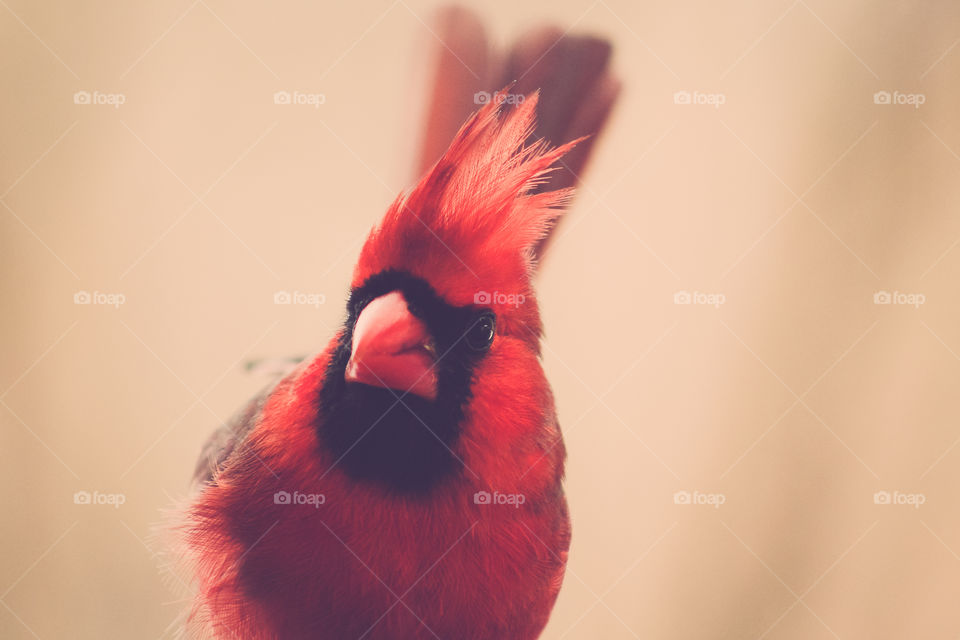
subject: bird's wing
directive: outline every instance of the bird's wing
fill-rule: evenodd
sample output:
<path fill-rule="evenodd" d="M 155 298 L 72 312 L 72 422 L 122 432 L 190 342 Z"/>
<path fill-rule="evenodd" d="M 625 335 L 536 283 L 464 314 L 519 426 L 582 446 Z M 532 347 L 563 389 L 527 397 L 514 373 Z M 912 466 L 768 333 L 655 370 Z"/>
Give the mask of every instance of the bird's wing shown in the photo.
<path fill-rule="evenodd" d="M 267 378 L 276 379 L 284 377 L 291 372 L 301 363 L 306 359 L 306 355 L 299 356 L 263 358 L 249 360 L 244 363 L 244 370 L 249 374 Z"/>
<path fill-rule="evenodd" d="M 244 446 L 245 439 L 257 422 L 264 404 L 275 388 L 275 384 L 271 384 L 255 396 L 238 412 L 213 432 L 203 447 L 193 475 L 193 483 L 200 484 L 214 483 L 218 471 L 223 468 L 232 454 Z"/>
<path fill-rule="evenodd" d="M 277 382 L 287 376 L 301 363 L 305 360 L 307 356 L 295 356 L 291 357 L 263 358 L 244 362 L 244 369 L 249 374 L 270 379 L 270 383 L 227 421 L 212 433 L 202 450 L 193 475 L 193 481 L 197 484 L 203 484 L 215 481 L 216 472 L 223 467 L 232 454 L 243 442 L 256 423 L 263 405 L 276 386 Z"/>

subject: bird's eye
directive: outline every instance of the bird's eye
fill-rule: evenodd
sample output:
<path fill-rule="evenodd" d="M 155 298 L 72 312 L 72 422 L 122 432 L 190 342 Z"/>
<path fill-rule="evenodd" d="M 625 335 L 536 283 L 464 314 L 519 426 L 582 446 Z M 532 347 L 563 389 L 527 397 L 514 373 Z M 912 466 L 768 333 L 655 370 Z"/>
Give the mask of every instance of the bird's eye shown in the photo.
<path fill-rule="evenodd" d="M 494 339 L 496 328 L 496 320 L 494 314 L 490 312 L 483 312 L 474 322 L 465 337 L 465 341 L 472 350 L 479 352 L 487 351 Z"/>

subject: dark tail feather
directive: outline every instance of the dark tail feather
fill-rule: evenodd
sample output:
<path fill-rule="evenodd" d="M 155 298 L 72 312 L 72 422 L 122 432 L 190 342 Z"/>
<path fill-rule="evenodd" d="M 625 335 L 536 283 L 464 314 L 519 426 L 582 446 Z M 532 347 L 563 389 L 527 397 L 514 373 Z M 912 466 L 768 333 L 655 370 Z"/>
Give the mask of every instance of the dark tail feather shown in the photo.
<path fill-rule="evenodd" d="M 506 63 L 504 81 L 517 80 L 513 91 L 526 95 L 538 89 L 541 93 L 537 127 L 533 137 L 546 139 L 554 146 L 582 137 L 587 137 L 563 158 L 558 169 L 536 190 L 545 191 L 576 186 L 587 164 L 598 135 L 603 129 L 620 89 L 620 84 L 609 68 L 611 46 L 609 42 L 598 37 L 565 35 L 556 28 L 546 27 L 529 32 L 515 42 Z M 536 254 L 538 258 L 544 254 L 555 229 L 537 245 Z"/>
<path fill-rule="evenodd" d="M 531 31 L 515 43 L 507 60 L 502 81 L 516 80 L 513 91 L 526 95 L 538 89 L 542 91 L 535 137 L 547 139 L 555 146 L 583 136 L 592 137 L 578 146 L 565 157 L 564 165 L 542 189 L 549 190 L 574 185 L 589 156 L 591 142 L 603 127 L 620 87 L 608 69 L 611 47 L 608 41 L 596 37 L 563 35 L 557 28 L 547 27 Z"/>
<path fill-rule="evenodd" d="M 419 161 L 414 177 L 418 178 L 441 157 L 467 117 L 478 108 L 474 98 L 476 93 L 488 89 L 490 81 L 494 79 L 493 70 L 495 64 L 494 55 L 488 44 L 483 24 L 474 13 L 459 7 L 447 7 L 440 10 L 435 20 L 435 30 L 440 41 L 437 45 L 435 67 Z"/>
<path fill-rule="evenodd" d="M 598 134 L 602 131 L 620 90 L 620 84 L 610 69 L 611 45 L 606 39 L 590 36 L 567 35 L 555 27 L 539 27 L 528 32 L 516 40 L 502 56 L 490 48 L 481 20 L 470 11 L 459 7 L 448 7 L 440 11 L 437 21 L 437 34 L 444 44 L 439 47 L 433 90 L 419 168 L 421 172 L 433 164 L 441 155 L 463 121 L 479 107 L 474 96 L 482 90 L 490 94 L 512 83 L 510 93 L 528 95 L 540 89 L 538 124 L 533 138 L 543 138 L 556 146 L 584 136 L 589 136 L 565 156 L 559 168 L 536 190 L 547 191 L 576 185 L 587 164 Z M 549 236 L 538 246 L 537 257 L 544 253 Z"/>

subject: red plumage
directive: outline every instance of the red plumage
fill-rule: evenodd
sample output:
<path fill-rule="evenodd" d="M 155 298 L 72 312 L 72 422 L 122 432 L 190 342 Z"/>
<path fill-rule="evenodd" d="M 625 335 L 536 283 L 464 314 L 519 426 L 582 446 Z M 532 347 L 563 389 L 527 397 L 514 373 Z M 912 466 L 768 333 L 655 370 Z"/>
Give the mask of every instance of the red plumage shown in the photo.
<path fill-rule="evenodd" d="M 477 290 L 522 294 L 529 303 L 513 309 L 503 318 L 517 336 L 538 340 L 542 329 L 531 282 L 535 246 L 547 233 L 572 193 L 570 188 L 534 194 L 530 192 L 548 176 L 557 161 L 581 139 L 550 150 L 543 140 L 524 146 L 534 129 L 538 94 L 533 94 L 504 118 L 499 107 L 492 102 L 470 118 L 460 129 L 448 150 L 409 194 L 400 196 L 388 210 L 382 222 L 371 233 L 362 250 L 351 283 L 356 286 L 383 269 L 400 268 L 427 279 L 444 298 L 456 305 L 472 304 Z"/>
<path fill-rule="evenodd" d="M 199 635 L 251 638 L 388 639 L 438 638 L 519 640 L 536 639 L 546 622 L 562 582 L 571 529 L 562 484 L 565 453 L 550 389 L 539 360 L 540 317 L 531 283 L 536 250 L 570 195 L 570 190 L 538 191 L 553 166 L 577 141 L 551 149 L 545 141 L 531 142 L 538 96 L 531 93 L 518 107 L 505 109 L 493 101 L 468 119 L 441 158 L 411 191 L 397 199 L 368 237 L 354 272 L 348 322 L 327 347 L 253 402 L 214 441 L 202 470 L 205 483 L 179 526 L 198 585 L 189 628 Z M 411 489 L 384 482 L 351 453 L 371 430 L 386 443 L 392 437 L 379 418 L 359 427 L 343 452 L 326 436 L 338 408 L 336 394 L 363 387 L 372 393 L 393 394 L 399 403 L 429 411 L 451 394 L 445 376 L 464 368 L 468 389 L 451 404 L 457 426 L 440 440 L 457 463 Z M 443 339 L 415 345 L 416 354 L 440 370 L 436 402 L 414 397 L 404 389 L 376 389 L 345 379 L 346 358 L 357 358 L 358 317 L 374 306 L 359 294 L 385 274 L 399 274 L 397 282 L 374 294 L 377 299 L 398 286 L 411 313 L 401 309 L 404 330 L 441 335 L 430 308 L 448 319 L 483 311 L 495 317 L 495 335 L 475 353 L 461 355 L 463 335 L 450 340 L 442 354 Z M 523 504 L 486 504 L 474 498 L 480 491 L 522 497 Z M 412 474 L 430 461 L 398 445 L 396 454 Z M 498 304 L 477 296 L 481 291 L 513 295 L 521 304 Z M 371 449 L 374 460 L 389 460 L 390 451 Z"/>
<path fill-rule="evenodd" d="M 317 398 L 336 339 L 323 353 L 288 376 L 267 396 L 255 425 L 189 510 L 186 542 L 193 552 L 200 588 L 194 615 L 220 635 L 259 638 L 434 638 L 534 638 L 545 623 L 561 584 L 570 531 L 562 488 L 564 449 L 555 418 L 552 396 L 538 359 L 539 318 L 530 284 L 530 247 L 540 238 L 566 192 L 523 195 L 567 147 L 546 151 L 542 145 L 520 149 L 532 125 L 536 99 L 500 120 L 497 107 L 489 104 L 464 126 L 448 153 L 407 197 L 400 198 L 369 237 L 355 272 L 354 286 L 383 269 L 401 269 L 426 278 L 446 300 L 456 305 L 472 304 L 477 290 L 523 293 L 525 304 L 500 310 L 495 345 L 475 372 L 458 452 L 467 471 L 434 490 L 428 501 L 399 497 L 378 487 L 361 486 L 339 471 L 317 440 Z M 523 506 L 475 504 L 477 491 L 524 495 Z M 325 505 L 274 504 L 275 493 L 324 494 Z"/>

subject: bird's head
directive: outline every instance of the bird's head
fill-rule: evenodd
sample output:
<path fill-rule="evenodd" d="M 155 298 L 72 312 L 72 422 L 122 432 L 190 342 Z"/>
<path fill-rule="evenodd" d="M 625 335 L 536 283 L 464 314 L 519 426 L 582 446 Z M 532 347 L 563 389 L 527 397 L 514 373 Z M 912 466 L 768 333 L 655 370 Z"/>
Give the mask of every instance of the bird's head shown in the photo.
<path fill-rule="evenodd" d="M 472 445 L 479 449 L 481 440 L 495 452 L 498 435 L 523 430 L 525 422 L 543 423 L 545 407 L 553 408 L 539 362 L 541 323 L 532 284 L 535 248 L 553 224 L 570 194 L 569 190 L 534 193 L 553 165 L 574 143 L 551 149 L 544 142 L 526 143 L 533 130 L 537 99 L 535 94 L 507 113 L 491 102 L 465 123 L 444 155 L 410 192 L 399 196 L 366 240 L 352 279 L 346 319 L 327 368 L 321 398 L 321 440 L 348 474 L 402 491 L 426 491 L 447 474 L 463 472 Z"/>

